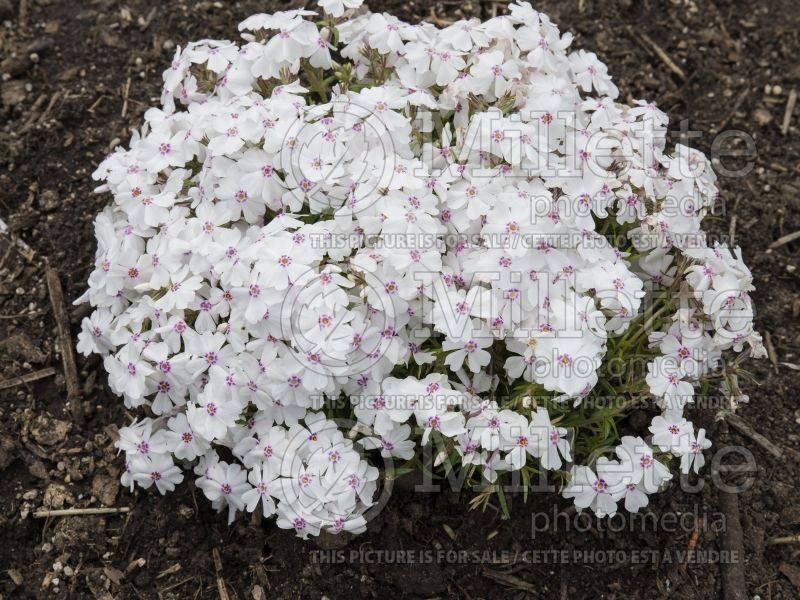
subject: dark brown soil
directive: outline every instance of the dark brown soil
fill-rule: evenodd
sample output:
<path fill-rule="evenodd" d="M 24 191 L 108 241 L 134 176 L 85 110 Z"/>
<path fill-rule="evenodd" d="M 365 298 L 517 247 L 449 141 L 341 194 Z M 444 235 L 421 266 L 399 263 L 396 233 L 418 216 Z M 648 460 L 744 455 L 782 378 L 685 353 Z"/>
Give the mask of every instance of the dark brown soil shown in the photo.
<path fill-rule="evenodd" d="M 56 327 L 44 275 L 46 263 L 57 270 L 68 301 L 78 296 L 90 271 L 95 244 L 91 221 L 109 199 L 92 193 L 91 170 L 116 143 L 124 143 L 158 93 L 161 75 L 177 44 L 204 37 L 235 37 L 237 22 L 250 13 L 287 7 L 281 2 L 0 0 L 0 73 L 12 73 L 0 83 L 0 216 L 10 229 L 0 236 L 0 382 L 53 366 L 56 374 L 0 392 L 0 598 L 151 599 L 221 597 L 212 551 L 218 549 L 226 591 L 231 599 L 415 597 L 430 598 L 722 598 L 724 571 L 744 572 L 748 598 L 800 598 L 800 544 L 769 545 L 773 537 L 800 534 L 797 496 L 800 405 L 797 394 L 800 347 L 799 240 L 768 251 L 778 237 L 800 229 L 800 108 L 796 109 L 786 136 L 780 133 L 789 91 L 800 88 L 800 5 L 794 0 L 590 0 L 538 3 L 562 28 L 577 33 L 574 45 L 596 51 L 607 63 L 625 97 L 654 99 L 670 114 L 674 128 L 684 119 L 702 135 L 689 142 L 707 152 L 712 149 L 712 130 L 743 129 L 755 142 L 754 168 L 747 178 L 721 178 L 725 213 L 711 225 L 718 234 L 728 234 L 735 219 L 735 236 L 756 276 L 759 330 L 770 335 L 774 358 L 752 366 L 756 381 L 744 383 L 752 401 L 739 414 L 784 452 L 777 460 L 750 438 L 716 427 L 714 450 L 727 443 L 749 447 L 756 464 L 753 485 L 738 497 L 745 552 L 734 569 L 722 569 L 715 554 L 721 545 L 719 494 L 706 467 L 697 493 L 679 486 L 654 498 L 651 509 L 657 517 L 688 513 L 705 519 L 682 528 L 651 520 L 614 533 L 604 524 L 570 526 L 566 517 L 544 532 L 534 532 L 568 505 L 553 494 L 511 495 L 511 520 L 502 520 L 497 510 L 469 511 L 470 492 L 416 493 L 402 482 L 368 532 L 331 554 L 267 522 L 227 524 L 188 483 L 167 497 L 140 491 L 132 495 L 117 486 L 119 463 L 112 445 L 115 427 L 131 418 L 106 388 L 99 360 L 78 361 L 86 423 L 70 423 Z M 468 15 L 491 16 L 494 6 L 472 2 L 407 2 L 385 1 L 384 8 L 409 19 L 447 19 Z M 132 507 L 123 515 L 39 519 L 31 513 L 40 508 L 105 506 Z M 651 46 L 628 28 L 647 34 L 687 76 L 671 72 Z M 404 549 L 418 564 L 396 564 L 402 555 L 377 552 Z M 694 419 L 713 428 L 714 412 L 704 409 Z M 84 313 L 77 308 L 70 319 L 74 334 Z M 688 562 L 682 554 L 692 547 L 697 555 Z M 721 157 L 726 167 L 743 158 Z M 746 475 L 726 473 L 726 482 Z M 730 456 L 722 464 L 744 461 Z"/>

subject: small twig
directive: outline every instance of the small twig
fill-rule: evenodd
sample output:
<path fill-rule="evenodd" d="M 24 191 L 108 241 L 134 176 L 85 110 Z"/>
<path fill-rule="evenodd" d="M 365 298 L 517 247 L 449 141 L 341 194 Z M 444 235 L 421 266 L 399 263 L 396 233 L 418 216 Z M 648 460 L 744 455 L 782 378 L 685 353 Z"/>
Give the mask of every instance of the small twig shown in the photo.
<path fill-rule="evenodd" d="M 738 219 L 737 215 L 733 215 L 731 219 L 729 230 L 729 242 L 728 240 L 729 247 L 733 247 L 737 224 Z"/>
<path fill-rule="evenodd" d="M 431 5 L 429 14 L 426 20 L 431 23 L 440 27 L 446 27 L 453 24 L 455 21 L 450 20 L 446 19 L 440 17 L 436 14 L 433 6 Z"/>
<path fill-rule="evenodd" d="M 28 4 L 27 0 L 20 0 L 19 4 L 18 15 L 18 23 L 20 28 L 23 28 L 27 26 L 28 8 Z"/>
<path fill-rule="evenodd" d="M 180 563 L 175 563 L 175 564 L 159 573 L 156 577 L 156 579 L 160 579 L 165 577 L 171 574 L 181 571 L 182 567 Z"/>
<path fill-rule="evenodd" d="M 719 541 L 719 550 L 732 557 L 736 556 L 739 560 L 729 560 L 721 565 L 723 590 L 723 596 L 725 600 L 748 600 L 742 563 L 744 562 L 743 533 L 740 518 L 737 494 L 720 490 L 718 496 L 718 504 L 721 512 L 725 517 L 726 526 L 722 530 Z"/>
<path fill-rule="evenodd" d="M 129 76 L 123 88 L 123 104 L 121 112 L 121 117 L 125 117 L 127 113 L 128 107 L 129 94 L 131 83 L 131 79 Z"/>
<path fill-rule="evenodd" d="M 764 341 L 769 359 L 772 364 L 775 371 L 777 371 L 778 367 L 778 357 L 774 345 L 772 341 L 771 333 L 765 330 Z"/>
<path fill-rule="evenodd" d="M 736 99 L 731 109 L 723 120 L 711 130 L 715 133 L 721 132 L 729 123 L 739 109 L 742 104 L 749 94 L 751 89 L 745 88 Z"/>
<path fill-rule="evenodd" d="M 629 28 L 629 32 L 640 39 L 643 44 L 648 48 L 676 75 L 682 80 L 686 81 L 686 76 L 683 71 L 660 46 L 645 33 L 635 31 L 631 28 Z"/>
<path fill-rule="evenodd" d="M 34 310 L 36 311 L 24 312 L 11 315 L 0 315 L 0 320 L 11 320 L 23 318 L 33 318 L 41 315 L 45 312 L 42 310 Z"/>
<path fill-rule="evenodd" d="M 51 510 L 42 509 L 34 512 L 33 515 L 36 518 L 44 518 L 68 516 L 102 515 L 107 514 L 120 514 L 130 512 L 130 507 L 121 507 L 117 508 L 78 508 Z"/>
<path fill-rule="evenodd" d="M 106 97 L 105 95 L 100 95 L 97 99 L 86 111 L 93 114 L 95 110 L 99 105 Z"/>
<path fill-rule="evenodd" d="M 225 581 L 222 575 L 222 563 L 218 548 L 213 548 L 212 553 L 215 570 L 218 593 L 220 600 L 231 600 L 227 592 Z"/>
<path fill-rule="evenodd" d="M 188 582 L 196 578 L 194 576 L 190 576 L 180 581 L 160 589 L 159 591 L 162 593 L 176 588 L 183 585 Z"/>
<path fill-rule="evenodd" d="M 44 123 L 50 114 L 56 103 L 60 98 L 60 92 L 56 91 L 52 96 L 48 105 L 45 110 L 39 118 L 39 124 Z"/>
<path fill-rule="evenodd" d="M 140 28 L 141 31 L 145 31 L 150 25 L 157 12 L 158 7 L 153 7 L 149 12 L 143 22 L 141 23 Z"/>
<path fill-rule="evenodd" d="M 779 247 L 787 244 L 795 240 L 800 239 L 800 230 L 785 235 L 775 240 L 771 245 L 770 243 L 769 249 L 775 249 Z"/>
<path fill-rule="evenodd" d="M 56 369 L 52 367 L 48 367 L 43 369 L 3 381 L 0 381 L 0 390 L 10 389 L 19 385 L 28 384 L 53 375 L 56 373 Z"/>
<path fill-rule="evenodd" d="M 44 104 L 48 97 L 47 94 L 41 94 L 31 107 L 29 115 L 27 119 L 20 130 L 20 132 L 25 132 L 31 128 L 39 119 L 40 115 L 38 111 Z"/>
<path fill-rule="evenodd" d="M 57 325 L 60 349 L 67 388 L 67 398 L 71 403 L 74 418 L 79 423 L 83 423 L 82 406 L 80 401 L 81 389 L 73 349 L 68 315 L 66 309 L 61 284 L 57 273 L 52 267 L 46 266 L 46 280 L 54 316 Z"/>
<path fill-rule="evenodd" d="M 782 135 L 786 135 L 788 133 L 792 116 L 797 100 L 797 89 L 792 89 L 789 94 L 782 123 L 781 130 Z"/>
<path fill-rule="evenodd" d="M 725 420 L 738 431 L 751 439 L 769 453 L 776 458 L 781 458 L 783 454 L 783 450 L 761 434 L 756 431 L 743 419 L 737 415 L 729 412 L 725 417 Z"/>
<path fill-rule="evenodd" d="M 767 545 L 788 545 L 798 543 L 800 543 L 800 534 L 790 535 L 791 536 L 777 537 L 773 538 L 767 541 Z"/>
<path fill-rule="evenodd" d="M 499 571 L 488 569 L 483 569 L 482 574 L 486 577 L 492 579 L 509 587 L 525 591 L 531 593 L 537 592 L 540 588 L 530 583 L 515 576 Z"/>

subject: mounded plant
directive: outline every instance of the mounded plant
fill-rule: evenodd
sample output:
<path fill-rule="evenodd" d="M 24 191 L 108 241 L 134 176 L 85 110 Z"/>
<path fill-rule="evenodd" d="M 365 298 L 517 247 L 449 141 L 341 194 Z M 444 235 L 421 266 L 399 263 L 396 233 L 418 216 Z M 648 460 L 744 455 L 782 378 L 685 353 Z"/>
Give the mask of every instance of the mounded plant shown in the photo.
<path fill-rule="evenodd" d="M 484 485 L 474 505 L 497 499 L 505 509 L 504 484 L 515 479 L 525 491 L 546 473 L 575 504 L 603 516 L 640 508 L 671 479 L 672 466 L 698 471 L 711 442 L 684 417 L 696 397 L 719 397 L 732 406 L 742 399 L 738 384 L 743 358 L 764 353 L 752 323 L 752 279 L 739 250 L 708 243 L 700 223 L 718 198 L 714 174 L 702 153 L 682 145 L 666 148 L 667 116 L 650 102 L 622 103 L 605 65 L 591 52 L 569 49 L 572 39 L 527 3 L 511 4 L 507 16 L 457 22 L 443 29 L 366 11 L 359 0 L 322 0 L 319 14 L 304 10 L 255 15 L 240 23 L 242 41 L 204 40 L 179 48 L 165 75 L 160 107 L 150 109 L 127 149 L 117 148 L 94 173 L 114 201 L 96 220 L 98 252 L 85 296 L 96 310 L 83 323 L 78 350 L 103 355 L 111 389 L 141 418 L 121 429 L 118 447 L 125 455 L 124 485 L 171 491 L 190 473 L 215 508 L 277 515 L 277 524 L 305 537 L 323 530 L 361 532 L 386 481 L 414 469 L 433 469 L 436 477 L 460 470 L 468 483 Z M 654 414 L 649 430 L 621 436 L 619 425 L 635 407 Z"/>

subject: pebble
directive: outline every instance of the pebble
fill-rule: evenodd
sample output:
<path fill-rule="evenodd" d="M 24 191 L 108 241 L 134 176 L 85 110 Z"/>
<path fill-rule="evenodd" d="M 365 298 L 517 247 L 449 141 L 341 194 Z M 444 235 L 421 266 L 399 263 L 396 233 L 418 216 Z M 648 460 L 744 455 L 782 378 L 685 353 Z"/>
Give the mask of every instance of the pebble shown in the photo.
<path fill-rule="evenodd" d="M 760 126 L 764 126 L 770 123 L 773 118 L 771 114 L 768 110 L 763 107 L 758 107 L 753 111 L 752 116 L 753 120 Z"/>
<path fill-rule="evenodd" d="M 27 88 L 27 82 L 20 80 L 12 80 L 4 83 L 0 87 L 0 103 L 9 107 L 13 107 L 23 102 L 26 98 L 29 90 Z"/>

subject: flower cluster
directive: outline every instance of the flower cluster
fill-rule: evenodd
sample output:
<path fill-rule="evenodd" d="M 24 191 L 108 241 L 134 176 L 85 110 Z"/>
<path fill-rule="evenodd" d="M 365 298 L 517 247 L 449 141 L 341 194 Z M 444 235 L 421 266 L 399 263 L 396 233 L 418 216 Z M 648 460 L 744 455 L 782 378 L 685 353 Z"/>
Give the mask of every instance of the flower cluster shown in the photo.
<path fill-rule="evenodd" d="M 622 104 L 605 66 L 591 51 L 568 52 L 572 39 L 526 2 L 509 5 L 510 14 L 485 21 L 462 20 L 443 29 L 367 12 L 358 0 L 321 0 L 322 17 L 307 9 L 256 15 L 240 23 L 243 43 L 208 39 L 179 49 L 165 75 L 160 108 L 151 108 L 127 149 L 116 149 L 94 173 L 115 201 L 96 220 L 98 252 L 85 297 L 97 310 L 83 322 L 78 349 L 103 355 L 111 389 L 144 418 L 120 430 L 119 448 L 127 456 L 123 483 L 169 491 L 193 470 L 197 485 L 218 510 L 260 512 L 301 535 L 365 529 L 365 515 L 397 460 L 416 465 L 425 444 L 439 444 L 437 462 L 454 461 L 498 490 L 503 472 L 552 472 L 565 480 L 564 495 L 602 515 L 643 507 L 671 476 L 666 462 L 679 455 L 684 471 L 700 468 L 709 441 L 682 416 L 699 384 L 718 374 L 728 395 L 738 397 L 737 362 L 725 362 L 722 352 L 762 353 L 760 339 L 752 328 L 751 278 L 738 250 L 707 246 L 700 221 L 716 199 L 715 177 L 703 154 L 680 145 L 666 152 L 666 116 L 651 103 Z M 616 422 L 632 405 L 652 399 L 661 412 L 653 418 L 649 439 L 616 436 Z M 605 372 L 610 360 L 645 360 L 648 372 Z M 624 400 L 611 408 L 598 408 L 610 393 Z"/>

